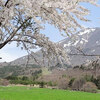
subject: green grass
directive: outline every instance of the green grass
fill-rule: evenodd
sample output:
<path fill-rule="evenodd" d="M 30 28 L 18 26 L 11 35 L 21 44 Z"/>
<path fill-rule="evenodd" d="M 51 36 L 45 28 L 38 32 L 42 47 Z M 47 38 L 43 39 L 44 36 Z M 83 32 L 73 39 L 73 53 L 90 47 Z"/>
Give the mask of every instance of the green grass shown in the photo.
<path fill-rule="evenodd" d="M 0 100 L 100 100 L 100 95 L 99 93 L 97 94 L 82 92 L 76 92 L 60 90 L 43 89 L 36 88 L 22 87 L 0 87 Z"/>

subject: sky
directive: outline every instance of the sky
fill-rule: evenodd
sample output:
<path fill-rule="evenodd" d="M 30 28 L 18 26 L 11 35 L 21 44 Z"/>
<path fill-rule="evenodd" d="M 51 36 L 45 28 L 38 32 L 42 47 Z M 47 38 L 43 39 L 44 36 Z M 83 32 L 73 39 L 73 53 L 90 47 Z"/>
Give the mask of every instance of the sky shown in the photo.
<path fill-rule="evenodd" d="M 27 52 L 25 51 L 20 49 L 20 47 L 16 47 L 16 43 L 14 41 L 14 43 L 6 45 L 3 49 L 0 49 L 0 57 L 2 57 L 2 59 L 0 59 L 0 62 L 9 62 L 14 60 L 20 57 L 27 55 Z M 91 13 L 86 17 L 92 21 L 90 22 L 81 22 L 79 21 L 80 24 L 86 27 L 90 27 L 91 28 L 96 27 L 100 27 L 100 7 L 96 7 L 90 4 L 84 3 L 85 4 L 81 4 L 83 5 L 91 11 Z M 58 29 L 56 28 L 52 25 L 46 24 L 45 30 L 42 30 L 41 33 L 43 33 L 48 37 L 49 37 L 51 41 L 56 42 L 57 42 L 65 38 L 67 38 L 62 36 L 61 35 Z M 100 4 L 100 0 L 99 1 L 98 3 Z"/>

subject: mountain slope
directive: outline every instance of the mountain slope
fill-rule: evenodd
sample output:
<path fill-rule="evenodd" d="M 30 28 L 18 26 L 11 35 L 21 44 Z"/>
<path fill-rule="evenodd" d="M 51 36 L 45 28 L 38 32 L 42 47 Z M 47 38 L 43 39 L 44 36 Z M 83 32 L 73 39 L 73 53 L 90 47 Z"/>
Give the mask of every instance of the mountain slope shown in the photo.
<path fill-rule="evenodd" d="M 81 31 L 78 33 L 77 32 L 77 36 L 75 40 L 74 41 L 70 39 L 69 40 L 65 40 L 61 43 L 66 49 L 68 53 L 73 54 L 80 54 L 84 53 L 90 55 L 100 55 L 100 28 L 96 28 L 90 29 L 88 27 L 88 29 Z M 70 56 L 71 64 L 75 66 L 76 65 L 78 65 L 89 62 L 90 61 L 92 61 L 98 58 L 91 56 L 73 55 L 72 55 Z M 81 50 L 82 52 L 79 51 Z M 73 37 L 72 38 L 73 40 Z"/>
<path fill-rule="evenodd" d="M 86 54 L 95 54 L 100 55 L 100 28 L 88 28 L 79 32 L 75 35 L 74 34 L 71 38 L 67 38 L 59 42 L 59 44 L 61 44 L 66 50 L 68 54 L 80 54 L 81 52 L 80 53 L 78 49 L 80 49 Z M 94 60 L 97 58 L 95 57 L 88 56 L 76 55 L 69 55 L 71 64 L 72 66 L 79 65 L 84 63 L 88 63 L 92 60 Z M 17 59 L 14 61 L 10 62 L 11 65 L 22 65 L 24 66 L 27 62 L 27 60 L 28 56 L 23 56 L 25 57 L 22 57 L 18 59 Z M 43 56 L 41 50 L 39 50 L 39 51 L 34 54 L 33 54 L 36 59 L 38 59 L 42 67 L 43 65 L 44 67 L 42 59 Z M 32 57 L 30 57 L 29 64 L 37 64 Z M 56 65 L 59 62 L 55 62 Z M 46 64 L 46 59 L 45 62 Z M 52 64 L 51 65 L 52 67 Z"/>

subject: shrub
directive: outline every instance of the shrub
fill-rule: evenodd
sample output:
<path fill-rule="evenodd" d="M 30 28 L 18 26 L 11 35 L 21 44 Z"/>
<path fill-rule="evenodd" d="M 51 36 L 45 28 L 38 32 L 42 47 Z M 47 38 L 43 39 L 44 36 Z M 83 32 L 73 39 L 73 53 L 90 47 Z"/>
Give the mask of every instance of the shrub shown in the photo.
<path fill-rule="evenodd" d="M 95 84 L 91 82 L 86 82 L 83 86 L 82 90 L 86 92 L 90 92 L 95 93 L 97 92 L 97 88 Z"/>
<path fill-rule="evenodd" d="M 97 86 L 99 90 L 100 88 L 100 80 L 99 79 Z"/>
<path fill-rule="evenodd" d="M 9 81 L 5 79 L 1 79 L 0 81 L 0 85 L 5 86 L 9 85 Z"/>
<path fill-rule="evenodd" d="M 39 82 L 40 88 L 44 88 L 44 86 L 46 83 L 42 81 L 43 82 Z"/>
<path fill-rule="evenodd" d="M 96 77 L 98 78 L 94 78 L 94 76 L 91 81 L 91 82 L 95 83 L 95 84 L 98 88 L 99 90 L 100 88 L 100 75 L 98 76 Z"/>
<path fill-rule="evenodd" d="M 87 81 L 83 78 L 79 78 L 81 79 L 77 79 L 73 82 L 72 87 L 72 89 L 75 90 L 80 91 L 83 86 L 86 82 Z"/>
<path fill-rule="evenodd" d="M 16 76 L 11 76 L 13 75 L 7 77 L 4 79 L 11 80 L 18 80 L 18 77 Z"/>
<path fill-rule="evenodd" d="M 64 74 L 63 76 L 62 74 L 62 78 L 65 78 L 68 77 Z"/>
<path fill-rule="evenodd" d="M 87 82 L 92 82 L 90 81 L 94 80 L 94 77 L 90 75 L 85 75 L 84 77 Z"/>
<path fill-rule="evenodd" d="M 23 76 L 22 79 L 23 81 L 28 80 L 30 79 L 26 76 Z"/>
<path fill-rule="evenodd" d="M 97 86 L 99 90 L 100 88 L 100 75 L 98 76 L 97 77 Z"/>
<path fill-rule="evenodd" d="M 68 83 L 69 87 L 72 87 L 73 81 L 74 83 L 75 78 L 73 78 L 69 81 L 69 85 Z"/>
<path fill-rule="evenodd" d="M 49 86 L 53 86 L 53 84 L 50 80 L 47 84 Z"/>
<path fill-rule="evenodd" d="M 60 79 L 58 83 L 56 84 L 58 84 L 58 88 L 61 89 L 67 89 L 68 87 L 69 80 L 67 79 L 63 79 L 65 78 L 61 79 Z"/>

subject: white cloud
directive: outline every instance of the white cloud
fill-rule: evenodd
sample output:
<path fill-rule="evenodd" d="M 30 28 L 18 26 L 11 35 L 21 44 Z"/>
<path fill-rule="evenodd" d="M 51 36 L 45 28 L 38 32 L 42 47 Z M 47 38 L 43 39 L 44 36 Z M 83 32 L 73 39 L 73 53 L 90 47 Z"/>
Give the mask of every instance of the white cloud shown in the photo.
<path fill-rule="evenodd" d="M 4 61 L 9 62 L 17 58 L 17 57 L 10 54 L 4 51 L 5 52 L 1 51 L 0 52 L 0 57 L 3 59 L 0 59 L 0 62 L 6 62 Z"/>
<path fill-rule="evenodd" d="M 16 43 L 11 43 L 13 44 L 9 44 L 4 47 L 5 48 L 0 49 L 0 57 L 3 59 L 0 59 L 0 62 L 6 62 L 4 61 L 8 62 L 12 61 L 23 56 L 27 55 L 27 52 L 25 50 L 21 50 L 20 47 L 16 47 Z M 34 52 L 38 50 L 40 50 L 38 49 L 36 50 L 34 50 Z"/>
<path fill-rule="evenodd" d="M 11 43 L 13 44 L 9 44 L 5 46 L 5 47 L 0 50 L 0 57 L 3 59 L 0 59 L 0 62 L 6 62 L 4 61 L 8 62 L 12 61 L 22 56 L 26 55 L 26 52 L 21 50 L 20 48 L 17 48 L 15 43 Z"/>

